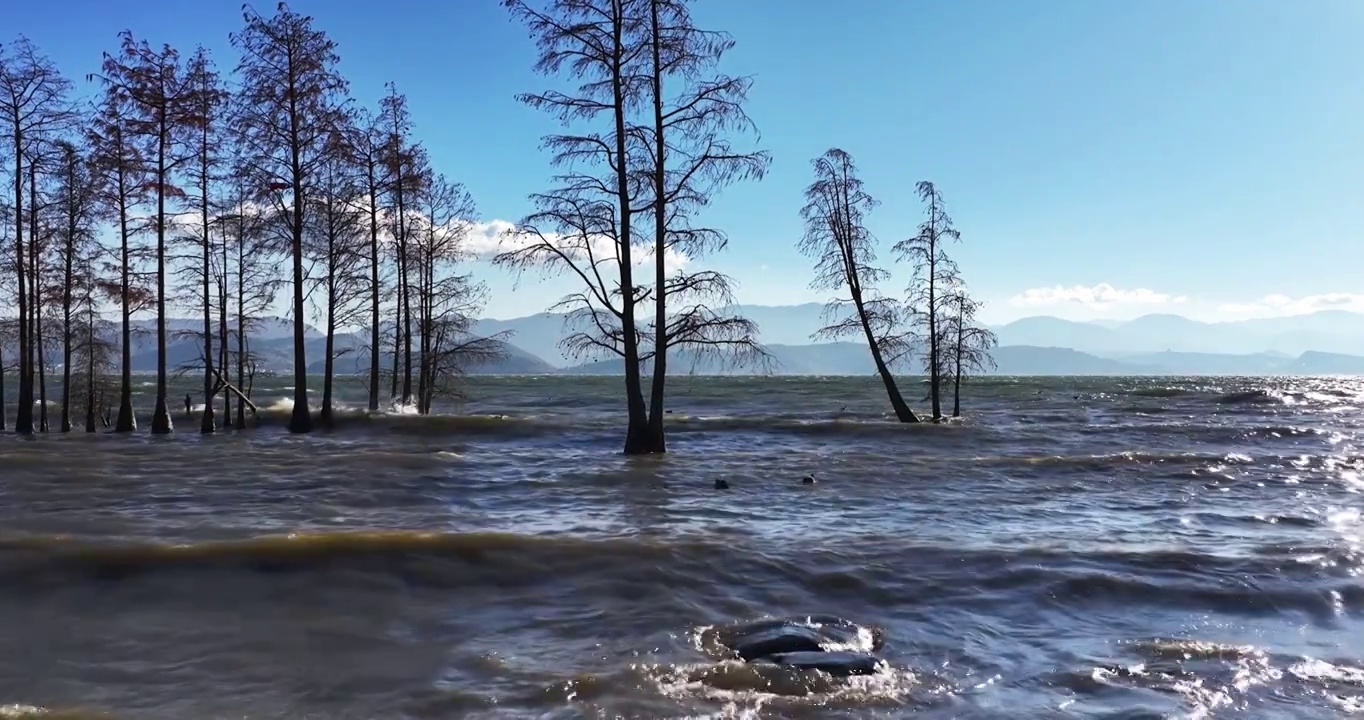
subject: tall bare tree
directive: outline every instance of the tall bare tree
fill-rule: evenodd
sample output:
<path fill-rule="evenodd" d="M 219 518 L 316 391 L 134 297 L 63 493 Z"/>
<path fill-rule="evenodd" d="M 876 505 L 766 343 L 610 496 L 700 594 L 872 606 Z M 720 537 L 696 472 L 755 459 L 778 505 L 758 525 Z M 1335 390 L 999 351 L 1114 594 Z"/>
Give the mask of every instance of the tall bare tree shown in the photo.
<path fill-rule="evenodd" d="M 439 174 L 430 178 L 422 195 L 420 229 L 416 237 L 417 292 L 421 349 L 418 382 L 418 411 L 423 414 L 432 413 L 435 398 L 458 396 L 461 391 L 461 381 L 468 367 L 494 359 L 504 354 L 505 335 L 478 336 L 473 333 L 474 320 L 487 298 L 487 287 L 459 271 L 460 264 L 470 259 L 467 243 L 471 219 L 477 214 L 473 198 L 463 186 Z"/>
<path fill-rule="evenodd" d="M 0 119 L 13 163 L 13 203 L 17 322 L 19 367 L 18 396 L 15 431 L 20 434 L 32 434 L 34 397 L 30 305 L 30 291 L 24 239 L 25 205 L 23 194 L 25 156 L 31 152 L 33 144 L 55 134 L 67 125 L 71 116 L 68 98 L 72 85 L 48 58 L 42 55 L 28 39 L 21 36 L 16 41 L 0 47 Z"/>
<path fill-rule="evenodd" d="M 665 452 L 666 443 L 663 423 L 668 350 L 685 349 L 697 355 L 725 356 L 737 363 L 761 357 L 754 324 L 733 314 L 732 279 L 716 271 L 668 271 L 667 258 L 671 252 L 692 260 L 725 248 L 728 238 L 718 229 L 693 226 L 690 221 L 723 186 L 739 180 L 762 177 L 771 162 L 768 153 L 737 150 L 727 136 L 756 131 L 743 108 L 752 79 L 719 74 L 715 69 L 734 42 L 728 34 L 696 28 L 690 13 L 691 0 L 647 0 L 647 17 L 639 25 L 647 52 L 645 60 L 650 117 L 640 129 L 644 173 L 652 196 L 645 210 L 653 217 L 654 309 L 651 358 L 653 366 L 647 437 L 650 451 Z"/>
<path fill-rule="evenodd" d="M 551 90 L 517 96 L 522 102 L 555 115 L 568 129 L 581 122 L 577 134 L 548 135 L 542 142 L 553 154 L 552 163 L 562 170 L 552 191 L 531 196 L 536 208 L 507 238 L 508 245 L 494 262 L 520 270 L 538 267 L 551 274 L 567 273 L 581 280 L 584 288 L 561 299 L 556 308 L 566 311 L 571 332 L 564 344 L 570 355 L 615 354 L 623 359 L 628 423 L 624 450 L 628 454 L 652 452 L 641 374 L 641 337 L 636 310 L 648 290 L 634 281 L 635 242 L 634 205 L 642 183 L 631 160 L 632 132 L 631 111 L 641 106 L 643 79 L 637 68 L 648 48 L 637 40 L 643 17 L 641 0 L 550 0 L 542 11 L 525 0 L 504 0 L 504 5 L 526 25 L 540 52 L 535 69 L 546 75 L 564 74 L 578 84 L 571 93 Z"/>
<path fill-rule="evenodd" d="M 894 246 L 895 253 L 912 265 L 913 275 L 908 291 L 908 302 L 914 325 L 918 328 L 925 348 L 924 365 L 929 381 L 932 415 L 934 421 L 942 419 L 940 394 L 942 359 L 940 326 L 950 309 L 945 302 L 944 289 L 952 287 L 957 281 L 957 267 L 946 252 L 946 243 L 959 240 L 961 234 L 952 226 L 952 220 L 946 212 L 941 192 L 931 182 L 922 181 L 916 184 L 916 193 L 927 206 L 927 217 L 920 226 L 916 235 L 901 241 Z"/>
<path fill-rule="evenodd" d="M 364 214 L 353 201 L 362 188 L 355 158 L 347 141 L 354 134 L 339 128 L 332 138 L 330 150 L 320 168 L 319 182 L 311 198 L 310 221 L 305 240 L 305 252 L 320 271 L 312 280 L 322 297 L 317 301 L 325 318 L 323 385 L 319 422 L 329 429 L 333 424 L 335 363 L 338 353 L 335 342 L 339 328 L 346 327 L 360 316 L 360 302 L 368 280 L 365 271 L 366 252 L 369 247 L 364 225 Z"/>
<path fill-rule="evenodd" d="M 103 81 L 125 96 L 127 113 L 122 116 L 128 125 L 123 134 L 140 139 L 144 144 L 155 203 L 152 226 L 156 236 L 157 389 L 151 428 L 152 434 L 167 434 L 173 430 L 168 400 L 167 349 L 167 234 L 172 216 L 168 204 L 185 198 L 185 193 L 175 182 L 178 169 L 192 158 L 185 144 L 187 122 L 191 117 L 195 88 L 187 79 L 178 51 L 168 45 L 154 50 L 146 40 L 139 41 L 126 31 L 120 34 L 121 47 L 118 55 L 105 54 L 102 75 Z"/>
<path fill-rule="evenodd" d="M 943 367 L 951 373 L 953 388 L 953 408 L 952 417 L 960 417 L 961 409 L 960 399 L 962 378 L 973 373 L 992 371 L 996 366 L 990 351 L 997 345 L 997 337 L 991 330 L 977 324 L 975 317 L 981 304 L 970 296 L 964 284 L 958 282 L 945 290 L 943 304 L 946 309 L 942 327 Z"/>
<path fill-rule="evenodd" d="M 815 180 L 805 191 L 806 202 L 801 211 L 806 230 L 798 248 L 804 254 L 816 260 L 815 275 L 811 288 L 845 292 L 827 302 L 825 313 L 827 325 L 815 334 L 816 339 L 833 339 L 861 334 L 867 340 L 874 363 L 898 420 L 902 422 L 919 422 L 918 418 L 902 398 L 890 367 L 908 354 L 911 344 L 904 330 L 904 312 L 900 303 L 879 293 L 877 285 L 889 278 L 889 273 L 876 265 L 876 240 L 865 224 L 866 215 L 879 203 L 865 190 L 852 157 L 844 150 L 833 148 L 814 160 Z"/>
<path fill-rule="evenodd" d="M 256 363 L 255 356 L 250 347 L 250 334 L 275 301 L 281 282 L 271 235 L 266 231 L 268 209 L 251 203 L 258 194 L 239 158 L 231 175 L 235 180 L 228 185 L 227 210 L 219 217 L 225 232 L 224 242 L 230 244 L 231 267 L 224 273 L 230 278 L 235 305 L 235 327 L 231 333 L 236 344 L 231 356 L 235 368 L 234 386 L 239 393 L 234 426 L 238 430 L 247 428 L 246 412 L 251 394 L 251 381 Z"/>
<path fill-rule="evenodd" d="M 382 188 L 383 134 L 376 119 L 362 109 L 357 113 L 348 144 L 359 167 L 362 185 L 359 205 L 366 215 L 369 244 L 368 256 L 370 312 L 369 324 L 370 332 L 369 347 L 368 408 L 371 413 L 379 409 L 381 306 L 382 300 L 379 207 Z"/>
<path fill-rule="evenodd" d="M 202 282 L 201 306 L 202 310 L 203 382 L 204 409 L 201 418 L 201 434 L 213 433 L 216 428 L 214 397 L 217 387 L 213 346 L 213 263 L 215 256 L 212 234 L 210 187 L 218 170 L 220 146 L 220 109 L 227 99 L 207 51 L 200 47 L 187 63 L 185 83 L 188 89 L 184 114 L 187 146 L 194 158 L 188 174 L 198 193 L 190 202 L 198 211 L 197 237 L 193 240 L 201 248 L 201 263 L 196 270 Z"/>
<path fill-rule="evenodd" d="M 411 273 L 413 261 L 412 223 L 409 212 L 421 192 L 425 178 L 425 152 L 411 140 L 411 120 L 406 97 L 398 93 L 394 85 L 389 82 L 387 95 L 381 100 L 380 124 L 384 135 L 383 156 L 391 205 L 389 210 L 396 262 L 398 287 L 396 336 L 402 338 L 394 348 L 401 348 L 402 375 L 399 402 L 403 407 L 413 403 L 413 334 Z M 394 361 L 396 369 L 399 358 L 395 355 Z"/>
<path fill-rule="evenodd" d="M 264 18 L 248 6 L 244 12 L 245 27 L 230 37 L 242 56 L 237 69 L 241 84 L 236 124 L 253 176 L 275 207 L 276 227 L 292 259 L 294 346 L 294 404 L 288 428 L 293 433 L 307 433 L 313 428 L 308 404 L 303 243 L 308 193 L 316 183 L 330 138 L 339 125 L 348 84 L 335 68 L 338 61 L 335 44 L 325 33 L 314 28 L 312 18 L 295 12 L 281 2 L 274 17 Z M 281 191 L 287 191 L 292 197 L 287 205 Z"/>
<path fill-rule="evenodd" d="M 128 131 L 129 99 L 119 86 L 107 85 L 89 129 L 87 141 L 91 148 L 91 169 L 97 180 L 98 196 L 105 215 L 113 221 L 118 236 L 119 250 L 107 269 L 118 276 L 117 289 L 111 294 L 118 298 L 120 309 L 120 381 L 118 409 L 114 427 L 115 432 L 133 432 L 137 427 L 132 398 L 132 316 L 153 301 L 139 270 L 143 249 L 133 243 L 141 228 L 133 222 L 134 209 L 146 202 L 149 183 L 144 152 Z"/>
<path fill-rule="evenodd" d="M 28 183 L 30 227 L 29 258 L 30 317 L 31 323 L 30 336 L 34 341 L 30 347 L 33 357 L 30 361 L 30 369 L 36 365 L 40 432 L 46 433 L 50 431 L 46 372 L 48 361 L 44 339 L 44 317 L 52 305 L 49 253 L 52 237 L 51 223 L 44 225 L 39 221 L 47 216 L 48 203 L 46 195 L 40 192 L 40 179 L 48 180 L 48 168 L 40 175 L 39 168 L 50 161 L 48 146 L 35 144 L 28 155 Z"/>
<path fill-rule="evenodd" d="M 87 343 L 80 333 L 79 321 L 85 304 L 91 301 L 93 280 L 90 275 L 96 228 L 96 191 L 87 160 L 73 143 L 64 141 L 57 143 L 57 164 L 55 170 L 57 183 L 55 200 L 61 225 L 61 240 L 58 253 L 62 270 L 61 297 L 63 337 L 63 368 L 60 428 L 62 432 L 70 432 L 73 428 L 71 411 L 73 406 L 72 383 L 74 360 L 81 346 Z"/>

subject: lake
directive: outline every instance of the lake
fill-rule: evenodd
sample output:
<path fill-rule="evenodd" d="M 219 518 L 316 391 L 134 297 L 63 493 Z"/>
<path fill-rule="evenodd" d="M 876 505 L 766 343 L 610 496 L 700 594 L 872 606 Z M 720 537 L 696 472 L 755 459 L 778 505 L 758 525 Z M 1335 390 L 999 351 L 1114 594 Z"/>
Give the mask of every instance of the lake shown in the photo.
<path fill-rule="evenodd" d="M 291 379 L 258 379 L 264 427 L 203 437 L 181 413 L 174 437 L 112 434 L 0 439 L 0 706 L 56 717 L 152 719 L 591 718 L 1335 718 L 1364 711 L 1364 383 L 1356 379 L 1170 378 L 1000 378 L 968 386 L 961 423 L 906 426 L 887 421 L 885 398 L 875 378 L 678 378 L 671 381 L 668 456 L 624 458 L 619 377 L 475 377 L 467 400 L 434 417 L 344 411 L 334 431 L 291 437 L 283 431 Z M 887 667 L 873 675 L 845 679 L 783 673 L 725 658 L 713 639 L 726 625 L 770 616 L 833 613 L 879 633 Z M 365 390 L 352 382 L 341 389 L 342 402 L 362 406 Z M 138 410 L 150 411 L 150 378 L 139 377 Z M 170 403 L 176 409 L 197 383 L 178 381 Z"/>

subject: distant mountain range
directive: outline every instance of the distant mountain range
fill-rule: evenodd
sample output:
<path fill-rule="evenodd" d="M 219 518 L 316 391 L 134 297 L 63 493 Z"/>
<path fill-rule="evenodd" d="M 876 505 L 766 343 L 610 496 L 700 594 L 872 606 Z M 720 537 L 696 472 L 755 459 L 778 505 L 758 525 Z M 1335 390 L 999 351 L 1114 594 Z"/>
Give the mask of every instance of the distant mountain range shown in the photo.
<path fill-rule="evenodd" d="M 1150 315 L 1130 321 L 1077 322 L 1046 316 L 1030 317 L 993 327 L 1001 343 L 994 353 L 998 375 L 1165 375 L 1364 374 L 1364 315 L 1342 311 L 1324 311 L 1308 315 L 1221 323 L 1205 323 L 1174 315 Z M 857 342 L 812 343 L 809 336 L 823 325 L 819 303 L 789 306 L 738 306 L 737 310 L 756 322 L 772 361 L 766 369 L 786 375 L 867 375 L 874 371 L 865 344 Z M 545 313 L 507 320 L 483 319 L 474 324 L 477 335 L 509 332 L 504 358 L 469 370 L 481 374 L 620 374 L 623 366 L 618 358 L 584 363 L 566 357 L 557 345 L 564 334 L 562 316 Z M 258 324 L 250 342 L 265 371 L 283 373 L 292 372 L 292 322 L 284 318 L 268 318 Z M 184 335 L 201 326 L 198 319 L 169 319 L 168 366 L 172 368 L 194 363 L 199 356 L 197 340 Z M 337 373 L 364 373 L 368 369 L 367 334 L 345 334 L 336 337 Z M 755 373 L 765 368 L 730 368 L 710 360 L 676 352 L 670 358 L 670 374 Z M 133 347 L 133 370 L 139 373 L 156 370 L 154 323 L 139 319 Z M 322 372 L 325 340 L 320 330 L 307 328 L 309 372 Z M 59 343 L 48 340 L 49 362 L 60 362 Z M 116 339 L 116 328 L 110 324 L 106 334 Z M 391 356 L 380 360 L 389 367 Z"/>

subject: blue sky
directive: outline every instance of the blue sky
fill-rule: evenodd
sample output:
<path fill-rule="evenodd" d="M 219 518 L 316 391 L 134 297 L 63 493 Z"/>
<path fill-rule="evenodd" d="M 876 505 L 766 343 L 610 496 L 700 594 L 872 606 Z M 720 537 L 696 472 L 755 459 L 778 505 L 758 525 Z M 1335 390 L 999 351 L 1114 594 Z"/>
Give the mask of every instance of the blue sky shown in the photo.
<path fill-rule="evenodd" d="M 931 178 L 943 191 L 964 238 L 954 253 L 994 322 L 1032 314 L 1122 318 L 1163 311 L 1210 319 L 1293 313 L 1329 306 L 1364 310 L 1364 133 L 1357 127 L 1364 101 L 1356 43 L 1364 32 L 1364 4 L 1354 0 L 1191 2 L 1184 0 L 844 0 L 698 0 L 695 13 L 702 26 L 731 31 L 737 41 L 726 71 L 756 76 L 749 110 L 775 160 L 767 180 L 730 187 L 705 220 L 728 231 L 732 248 L 707 264 L 738 277 L 742 302 L 784 304 L 825 299 L 806 288 L 812 264 L 793 249 L 802 232 L 798 213 L 812 158 L 835 145 L 855 155 L 870 191 L 883 201 L 870 224 L 885 246 L 913 232 L 923 210 L 912 195 L 915 181 Z M 495 0 L 298 0 L 290 6 L 310 14 L 336 39 L 354 96 L 372 105 L 390 79 L 409 96 L 416 125 L 438 168 L 468 185 L 485 220 L 514 220 L 527 210 L 526 194 L 544 188 L 549 169 L 537 142 L 554 121 L 516 103 L 514 94 L 548 85 L 531 71 L 535 48 Z M 236 0 L 108 2 L 104 0 L 9 4 L 4 32 L 28 34 L 76 80 L 97 69 L 101 52 L 114 49 L 120 29 L 188 51 L 202 42 L 225 69 L 236 63 L 226 36 L 241 24 Z M 489 268 L 479 273 L 493 288 L 490 316 L 510 317 L 539 311 L 569 286 L 527 277 L 514 293 L 510 276 Z"/>

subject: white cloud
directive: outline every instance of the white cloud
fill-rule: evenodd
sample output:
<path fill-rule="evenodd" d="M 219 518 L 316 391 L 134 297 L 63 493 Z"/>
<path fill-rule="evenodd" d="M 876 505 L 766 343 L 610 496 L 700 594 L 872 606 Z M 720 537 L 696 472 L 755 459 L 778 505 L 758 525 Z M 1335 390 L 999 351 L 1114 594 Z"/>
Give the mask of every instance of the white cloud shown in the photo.
<path fill-rule="evenodd" d="M 525 233 L 517 233 L 515 223 L 499 219 L 471 223 L 466 238 L 466 249 L 480 259 L 490 260 L 499 252 L 539 242 L 538 238 Z M 615 242 L 604 236 L 592 236 L 589 240 L 593 256 L 604 259 L 613 258 L 617 256 Z M 688 265 L 689 257 L 670 249 L 665 254 L 665 267 L 670 271 L 676 271 Z M 640 266 L 653 263 L 653 253 L 650 248 L 632 252 L 631 265 Z M 552 242 L 559 242 L 561 237 L 546 233 L 546 238 Z"/>
<path fill-rule="evenodd" d="M 1269 294 L 1255 301 L 1243 303 L 1228 303 L 1219 306 L 1219 310 L 1226 315 L 1240 318 L 1299 315 L 1325 310 L 1347 310 L 1364 313 L 1364 294 L 1334 292 L 1311 295 L 1295 298 L 1281 294 Z"/>
<path fill-rule="evenodd" d="M 1028 289 L 1010 299 L 1009 304 L 1018 307 L 1033 307 L 1075 304 L 1098 310 L 1102 310 L 1117 306 L 1144 306 L 1186 303 L 1188 296 L 1167 294 L 1144 288 L 1120 289 L 1106 283 L 1091 286 L 1077 285 L 1069 287 L 1059 286 Z"/>

